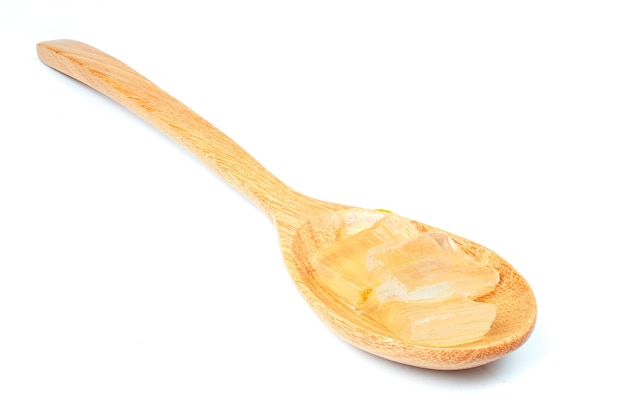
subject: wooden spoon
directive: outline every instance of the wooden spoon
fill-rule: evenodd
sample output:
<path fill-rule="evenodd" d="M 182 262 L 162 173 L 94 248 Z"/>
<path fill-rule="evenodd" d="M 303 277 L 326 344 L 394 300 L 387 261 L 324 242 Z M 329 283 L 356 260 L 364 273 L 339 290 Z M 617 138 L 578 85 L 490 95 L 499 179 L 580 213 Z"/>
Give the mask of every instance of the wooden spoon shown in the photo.
<path fill-rule="evenodd" d="M 317 315 L 342 338 L 361 349 L 390 360 L 419 367 L 444 370 L 463 369 L 485 364 L 501 357 L 521 346 L 533 331 L 536 318 L 536 302 L 531 289 L 522 276 L 497 254 L 478 244 L 458 236 L 448 233 L 465 252 L 479 261 L 487 263 L 499 271 L 501 280 L 495 290 L 479 300 L 497 305 L 497 316 L 489 333 L 476 342 L 450 347 L 431 347 L 419 346 L 396 339 L 374 319 L 350 309 L 317 280 L 309 260 L 320 246 L 337 239 L 337 231 L 344 227 L 359 229 L 372 224 L 384 214 L 379 211 L 362 209 L 313 199 L 290 188 L 273 175 L 226 135 L 144 77 L 118 60 L 86 44 L 71 40 L 55 40 L 37 44 L 38 56 L 45 64 L 88 85 L 123 105 L 183 145 L 266 213 L 277 229 L 285 263 L 296 285 Z M 423 231 L 436 231 L 440 229 L 421 224 Z"/>

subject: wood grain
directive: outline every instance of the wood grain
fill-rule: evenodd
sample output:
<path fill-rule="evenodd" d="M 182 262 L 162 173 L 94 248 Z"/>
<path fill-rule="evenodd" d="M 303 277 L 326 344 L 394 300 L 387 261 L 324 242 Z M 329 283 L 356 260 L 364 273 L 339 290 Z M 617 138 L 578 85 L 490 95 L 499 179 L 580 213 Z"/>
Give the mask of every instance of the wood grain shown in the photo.
<path fill-rule="evenodd" d="M 382 357 L 405 364 L 434 369 L 462 369 L 482 365 L 501 357 L 520 347 L 532 332 L 536 318 L 536 302 L 531 289 L 522 276 L 500 256 L 478 244 L 458 236 L 450 234 L 463 250 L 478 261 L 486 263 L 500 272 L 501 280 L 495 291 L 480 300 L 496 304 L 497 317 L 489 333 L 477 342 L 446 348 L 421 347 L 395 339 L 376 321 L 354 312 L 331 294 L 316 278 L 310 263 L 311 256 L 319 247 L 337 240 L 339 231 L 346 226 L 357 229 L 371 224 L 381 216 L 379 212 L 321 201 L 301 194 L 286 185 L 267 170 L 236 143 L 207 121 L 144 77 L 117 59 L 89 45 L 71 40 L 55 40 L 37 44 L 38 57 L 47 65 L 86 84 L 121 104 L 184 146 L 230 184 L 263 210 L 276 227 L 285 263 L 298 289 L 319 317 L 340 336 L 348 342 L 362 349 Z M 439 231 L 439 229 L 422 224 L 423 231 Z"/>

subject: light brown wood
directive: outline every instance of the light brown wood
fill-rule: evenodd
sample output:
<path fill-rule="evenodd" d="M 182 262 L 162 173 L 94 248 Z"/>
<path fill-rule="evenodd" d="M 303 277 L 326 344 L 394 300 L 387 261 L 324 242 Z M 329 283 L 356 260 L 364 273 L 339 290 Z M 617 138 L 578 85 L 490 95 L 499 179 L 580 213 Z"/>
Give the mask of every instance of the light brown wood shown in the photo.
<path fill-rule="evenodd" d="M 354 312 L 337 299 L 316 279 L 310 263 L 311 255 L 321 246 L 337 239 L 338 230 L 346 226 L 358 228 L 364 225 L 370 225 L 382 216 L 380 212 L 320 201 L 303 195 L 286 186 L 233 141 L 212 125 L 122 62 L 86 44 L 71 40 L 55 40 L 37 44 L 37 51 L 40 59 L 47 65 L 88 85 L 123 105 L 183 145 L 265 212 L 277 229 L 285 263 L 297 287 L 319 317 L 347 342 L 376 355 L 405 364 L 426 368 L 448 370 L 470 368 L 496 360 L 521 346 L 533 331 L 536 318 L 536 302 L 531 289 L 522 276 L 497 254 L 476 243 L 449 233 L 461 248 L 478 261 L 487 263 L 500 272 L 501 280 L 495 290 L 479 300 L 496 304 L 497 317 L 488 334 L 477 342 L 450 347 L 424 347 L 402 342 L 394 338 L 376 321 Z M 424 231 L 435 231 L 440 229 L 421 224 Z"/>

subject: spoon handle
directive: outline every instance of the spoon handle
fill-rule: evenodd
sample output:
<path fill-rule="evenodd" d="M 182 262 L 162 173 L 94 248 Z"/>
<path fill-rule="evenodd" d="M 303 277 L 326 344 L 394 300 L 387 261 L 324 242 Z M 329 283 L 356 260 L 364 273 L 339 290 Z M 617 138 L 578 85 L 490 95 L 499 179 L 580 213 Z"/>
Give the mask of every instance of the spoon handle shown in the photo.
<path fill-rule="evenodd" d="M 130 110 L 184 146 L 204 162 L 214 171 L 264 211 L 275 224 L 275 212 L 289 212 L 289 206 L 285 206 L 285 202 L 303 201 L 307 198 L 287 186 L 272 174 L 230 138 L 190 109 L 121 61 L 89 45 L 73 40 L 54 40 L 37 44 L 37 53 L 43 63 L 97 90 Z"/>

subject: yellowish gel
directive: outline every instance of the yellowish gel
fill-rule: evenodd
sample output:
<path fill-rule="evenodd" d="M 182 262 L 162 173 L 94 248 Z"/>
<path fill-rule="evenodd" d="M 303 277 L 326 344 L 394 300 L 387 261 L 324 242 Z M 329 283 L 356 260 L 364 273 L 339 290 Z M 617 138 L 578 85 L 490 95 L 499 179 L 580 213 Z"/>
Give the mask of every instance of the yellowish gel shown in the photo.
<path fill-rule="evenodd" d="M 335 243 L 320 250 L 312 257 L 312 264 L 321 281 L 348 305 L 355 309 L 372 313 L 395 337 L 425 346 L 451 346 L 475 341 L 488 332 L 496 316 L 495 305 L 472 300 L 493 290 L 499 281 L 498 271 L 478 263 L 462 251 L 447 234 L 438 232 L 420 233 L 417 223 L 390 213 L 382 218 L 371 227 L 341 239 Z"/>

